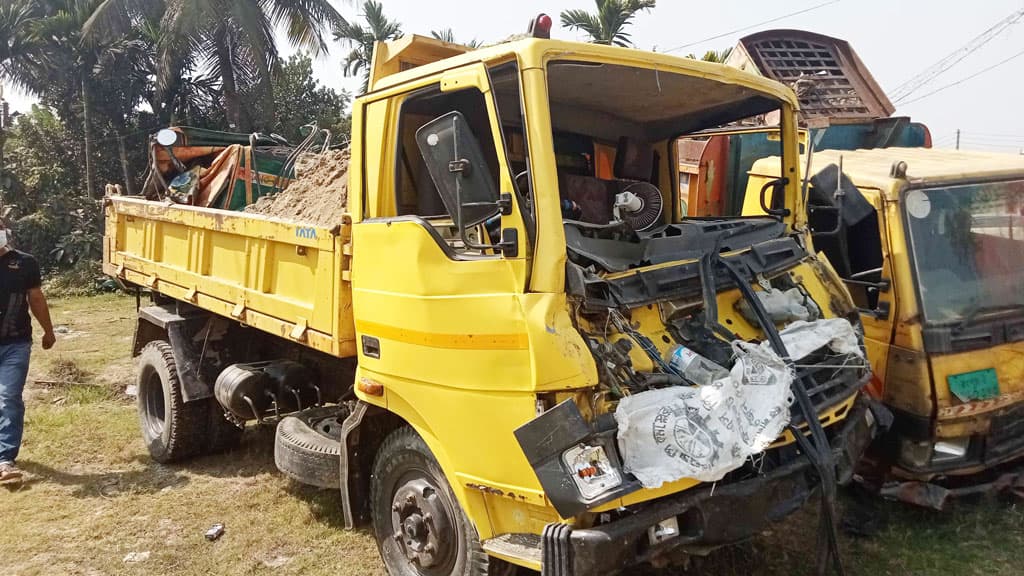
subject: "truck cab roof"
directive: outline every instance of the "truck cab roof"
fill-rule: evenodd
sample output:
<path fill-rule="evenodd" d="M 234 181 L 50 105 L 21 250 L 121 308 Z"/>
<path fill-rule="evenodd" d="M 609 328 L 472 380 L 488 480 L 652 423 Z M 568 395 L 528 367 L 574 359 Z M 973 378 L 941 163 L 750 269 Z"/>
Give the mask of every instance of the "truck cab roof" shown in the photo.
<path fill-rule="evenodd" d="M 548 60 L 554 58 L 577 58 L 611 64 L 632 65 L 681 73 L 744 87 L 761 92 L 797 107 L 797 99 L 793 90 L 780 82 L 741 71 L 731 66 L 633 49 L 588 43 L 515 36 L 509 40 L 485 47 L 476 49 L 416 35 L 410 35 L 391 41 L 377 44 L 371 68 L 368 96 L 378 91 L 440 72 L 476 62 L 496 62 L 517 57 L 522 69 L 543 68 Z"/>
<path fill-rule="evenodd" d="M 841 151 L 833 150 L 814 151 L 810 172 L 812 175 L 831 164 L 839 164 L 842 157 L 843 170 L 857 186 L 879 189 L 893 200 L 906 182 L 916 185 L 943 184 L 1024 177 L 1024 155 L 988 152 L 925 148 L 880 148 Z M 765 158 L 755 162 L 751 174 L 770 175 L 778 171 L 779 158 Z M 893 174 L 894 165 L 900 162 L 906 163 L 905 178 Z M 801 158 L 801 166 L 806 166 L 806 155 Z"/>

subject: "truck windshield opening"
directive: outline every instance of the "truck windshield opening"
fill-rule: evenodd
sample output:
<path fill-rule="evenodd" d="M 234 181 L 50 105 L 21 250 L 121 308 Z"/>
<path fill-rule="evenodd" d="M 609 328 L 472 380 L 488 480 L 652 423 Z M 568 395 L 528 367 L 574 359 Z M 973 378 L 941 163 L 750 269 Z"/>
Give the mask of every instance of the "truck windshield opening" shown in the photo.
<path fill-rule="evenodd" d="M 576 61 L 554 61 L 547 66 L 548 93 L 560 198 L 570 256 L 612 272 L 696 256 L 716 243 L 700 241 L 709 232 L 723 232 L 719 227 L 708 228 L 708 221 L 688 221 L 689 190 L 683 186 L 677 140 L 689 136 L 706 142 L 711 129 L 744 129 L 779 125 L 781 101 L 753 88 L 700 76 L 641 67 Z M 734 218 L 729 228 L 753 226 L 759 233 L 745 234 L 739 230 L 729 230 L 730 248 L 737 248 L 736 239 L 762 240 L 781 234 L 784 228 L 762 220 Z M 771 144 L 773 153 L 781 157 L 781 139 L 777 136 Z M 723 166 L 734 159 L 723 157 Z"/>

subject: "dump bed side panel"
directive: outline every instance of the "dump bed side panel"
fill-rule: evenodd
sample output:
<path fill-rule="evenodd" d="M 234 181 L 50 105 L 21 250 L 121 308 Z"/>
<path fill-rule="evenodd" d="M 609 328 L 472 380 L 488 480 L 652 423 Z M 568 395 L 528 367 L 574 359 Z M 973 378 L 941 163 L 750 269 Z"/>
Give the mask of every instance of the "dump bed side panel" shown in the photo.
<path fill-rule="evenodd" d="M 169 204 L 117 196 L 107 201 L 104 246 L 104 271 L 125 281 L 145 287 L 271 333 L 337 356 L 355 355 L 355 336 L 351 313 L 351 291 L 347 280 L 349 228 L 346 224 L 333 230 L 272 219 L 257 215 Z"/>

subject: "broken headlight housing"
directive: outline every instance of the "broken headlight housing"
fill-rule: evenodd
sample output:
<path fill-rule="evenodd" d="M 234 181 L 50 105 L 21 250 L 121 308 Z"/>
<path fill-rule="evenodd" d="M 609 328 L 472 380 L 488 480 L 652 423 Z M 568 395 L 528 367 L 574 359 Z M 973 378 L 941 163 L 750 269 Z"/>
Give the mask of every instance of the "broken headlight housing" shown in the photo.
<path fill-rule="evenodd" d="M 966 458 L 970 449 L 971 436 L 945 438 L 935 441 L 927 440 L 923 441 L 906 438 L 900 438 L 900 444 L 899 459 L 901 463 L 912 468 L 924 468 L 930 465 L 952 463 Z"/>
<path fill-rule="evenodd" d="M 608 457 L 603 446 L 597 445 L 578 444 L 563 452 L 562 459 L 583 499 L 590 502 L 608 491 L 622 485 L 622 476 Z"/>

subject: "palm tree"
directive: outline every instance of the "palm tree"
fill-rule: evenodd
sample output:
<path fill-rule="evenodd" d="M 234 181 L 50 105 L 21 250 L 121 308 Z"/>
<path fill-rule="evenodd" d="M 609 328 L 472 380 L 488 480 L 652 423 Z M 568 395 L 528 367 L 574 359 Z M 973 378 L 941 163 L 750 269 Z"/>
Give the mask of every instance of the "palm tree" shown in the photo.
<path fill-rule="evenodd" d="M 731 47 L 719 51 L 713 50 L 709 50 L 698 60 L 717 63 L 725 63 L 731 53 L 732 49 Z M 685 57 L 688 58 L 697 60 L 698 58 L 694 53 L 690 53 Z"/>
<path fill-rule="evenodd" d="M 278 52 L 274 37 L 275 28 L 283 29 L 291 45 L 314 54 L 328 51 L 324 35 L 327 30 L 341 25 L 344 20 L 328 0 L 102 0 L 84 27 L 85 38 L 101 37 L 115 31 L 124 32 L 142 18 L 160 14 L 159 65 L 157 71 L 157 89 L 164 92 L 181 74 L 181 61 L 194 57 L 196 64 L 220 79 L 227 119 L 237 129 L 247 132 L 252 122 L 243 114 L 241 95 L 243 91 L 254 91 L 262 98 L 267 116 L 274 117 L 270 80 L 278 62 Z"/>
<path fill-rule="evenodd" d="M 594 43 L 627 47 L 632 45 L 631 37 L 624 29 L 631 24 L 632 19 L 639 12 L 655 8 L 656 0 L 594 0 L 598 11 L 593 14 L 581 9 L 568 10 L 561 12 L 560 19 L 563 27 L 580 30 L 586 33 Z"/>
<path fill-rule="evenodd" d="M 86 188 L 90 198 L 95 195 L 93 161 L 92 95 L 93 89 L 92 69 L 102 48 L 83 41 L 80 32 L 82 24 L 101 0 L 13 0 L 10 9 L 3 9 L 4 19 L 17 25 L 12 39 L 14 48 L 8 47 L 7 62 L 0 62 L 0 74 L 35 95 L 46 96 L 50 104 L 56 104 L 63 118 L 68 119 L 80 112 L 83 125 L 84 155 Z M 80 111 L 73 108 L 80 103 Z"/>
<path fill-rule="evenodd" d="M 483 43 L 475 39 L 465 43 L 456 40 L 453 30 L 449 27 L 438 31 L 438 30 L 431 31 L 431 36 L 436 39 L 450 43 L 463 45 L 473 49 L 479 48 Z"/>
<path fill-rule="evenodd" d="M 39 50 L 38 40 L 31 32 L 41 15 L 38 4 L 31 0 L 11 0 L 0 4 L 0 81 L 5 81 L 22 88 L 31 90 L 39 84 L 38 80 L 41 75 L 37 67 L 37 59 L 33 57 Z M 3 154 L 7 138 L 6 127 L 0 119 L 0 180 L 4 174 Z"/>
<path fill-rule="evenodd" d="M 345 43 L 350 46 L 351 50 L 343 62 L 343 71 L 346 76 L 353 76 L 362 73 L 362 94 L 367 91 L 373 52 L 376 43 L 396 39 L 402 36 L 401 25 L 396 21 L 390 20 L 384 15 L 382 4 L 374 0 L 365 0 L 362 6 L 362 16 L 365 21 L 366 26 L 342 18 L 341 23 L 336 29 L 334 33 L 335 40 Z"/>
<path fill-rule="evenodd" d="M 44 15 L 42 6 L 34 0 L 10 0 L 0 4 L 0 80 L 6 81 L 21 88 L 31 91 L 39 86 L 42 76 L 38 58 L 42 45 L 38 35 L 34 33 L 36 25 Z"/>

